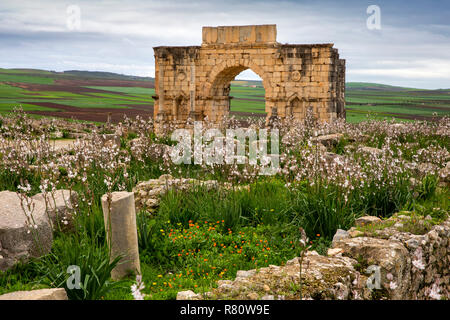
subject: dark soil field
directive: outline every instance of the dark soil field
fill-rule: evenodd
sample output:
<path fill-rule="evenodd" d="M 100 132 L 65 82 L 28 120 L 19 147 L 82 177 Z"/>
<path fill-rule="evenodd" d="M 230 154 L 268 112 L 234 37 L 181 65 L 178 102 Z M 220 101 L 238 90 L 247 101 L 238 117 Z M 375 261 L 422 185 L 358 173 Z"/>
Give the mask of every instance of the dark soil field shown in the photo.
<path fill-rule="evenodd" d="M 153 104 L 143 105 L 138 105 L 124 109 L 112 108 L 88 108 L 90 109 L 68 106 L 60 104 L 48 102 L 35 102 L 36 105 L 56 109 L 60 111 L 29 111 L 28 113 L 42 116 L 55 117 L 59 117 L 79 120 L 101 122 L 106 122 L 109 115 L 112 123 L 117 123 L 123 120 L 124 116 L 135 118 L 138 116 L 146 118 L 153 117 Z"/>

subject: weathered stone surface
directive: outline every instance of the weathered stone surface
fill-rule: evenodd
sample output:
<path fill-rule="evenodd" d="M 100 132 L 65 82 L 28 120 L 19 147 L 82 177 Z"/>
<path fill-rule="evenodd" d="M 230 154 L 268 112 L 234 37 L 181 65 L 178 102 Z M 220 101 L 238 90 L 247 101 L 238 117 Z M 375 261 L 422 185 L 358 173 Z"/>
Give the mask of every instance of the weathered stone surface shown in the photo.
<path fill-rule="evenodd" d="M 61 140 L 50 140 L 49 143 L 50 147 L 55 151 L 64 151 L 73 150 L 75 146 L 74 142 L 77 140 L 71 139 L 63 139 Z"/>
<path fill-rule="evenodd" d="M 336 145 L 343 136 L 344 135 L 340 133 L 336 133 L 334 134 L 324 135 L 313 138 L 312 141 L 320 143 L 325 146 L 325 147 L 330 148 Z"/>
<path fill-rule="evenodd" d="M 112 192 L 110 199 L 107 194 L 103 195 L 101 199 L 105 225 L 105 229 L 107 233 L 107 240 L 111 250 L 111 260 L 115 259 L 119 255 L 123 257 L 119 264 L 111 271 L 111 277 L 115 280 L 119 280 L 132 273 L 140 274 L 140 265 L 137 232 L 134 196 L 132 192 Z"/>
<path fill-rule="evenodd" d="M 364 235 L 364 233 L 362 231 L 358 230 L 354 227 L 352 227 L 352 228 L 348 230 L 348 233 L 351 238 L 358 237 Z"/>
<path fill-rule="evenodd" d="M 344 252 L 343 249 L 339 248 L 329 248 L 327 252 L 328 257 L 329 256 L 333 256 L 341 254 Z"/>
<path fill-rule="evenodd" d="M 345 156 L 330 152 L 325 152 L 324 155 L 325 159 L 330 163 L 334 162 L 339 163 L 344 163 L 345 161 Z"/>
<path fill-rule="evenodd" d="M 57 288 L 53 289 L 43 289 L 27 291 L 18 291 L 1 295 L 0 296 L 0 300 L 68 300 L 66 292 L 64 288 Z"/>
<path fill-rule="evenodd" d="M 33 201 L 31 205 L 31 214 L 25 202 L 22 202 L 18 195 L 14 192 L 6 191 L 1 191 L 0 196 L 0 270 L 7 270 L 20 260 L 26 261 L 31 257 L 38 257 L 49 252 L 51 248 L 53 239 L 53 231 L 46 212 L 44 204 L 39 201 Z M 29 213 L 28 218 L 26 212 Z"/>
<path fill-rule="evenodd" d="M 358 226 L 365 226 L 377 224 L 382 222 L 383 221 L 379 218 L 375 216 L 364 216 L 355 220 L 355 225 Z"/>
<path fill-rule="evenodd" d="M 428 174 L 432 174 L 436 172 L 437 172 L 437 166 L 431 163 L 419 163 L 416 168 L 416 172 L 420 177 L 424 176 Z"/>
<path fill-rule="evenodd" d="M 396 289 L 391 292 L 391 299 L 401 299 L 409 294 L 409 283 L 411 278 L 410 274 L 411 262 L 407 249 L 399 242 L 366 237 L 356 237 L 358 238 L 347 239 L 335 242 L 333 245 L 334 248 L 340 248 L 344 251 L 343 255 L 348 256 L 357 260 L 363 260 L 368 267 L 372 265 L 381 268 L 381 283 L 387 283 L 386 278 L 387 274 L 392 274 L 394 280 L 397 284 Z"/>
<path fill-rule="evenodd" d="M 303 263 L 303 269 L 302 278 L 303 286 L 302 293 L 304 299 L 312 298 L 319 299 L 347 299 L 351 294 L 351 290 L 362 291 L 356 287 L 361 284 L 354 279 L 363 279 L 356 270 L 353 269 L 354 260 L 346 257 L 326 257 L 315 254 L 310 254 L 305 256 Z M 216 289 L 212 289 L 211 296 L 217 299 L 256 299 L 256 296 L 266 299 L 298 299 L 300 294 L 299 289 L 299 259 L 296 258 L 287 262 L 285 266 L 281 266 L 275 269 L 273 267 L 262 268 L 244 282 L 237 278 L 227 285 L 230 287 L 225 290 L 220 286 Z M 341 287 L 336 283 L 341 283 L 345 288 L 346 295 L 339 292 L 335 287 Z"/>
<path fill-rule="evenodd" d="M 201 300 L 201 295 L 197 294 L 190 290 L 186 291 L 182 291 L 177 293 L 176 301 L 177 300 Z"/>
<path fill-rule="evenodd" d="M 349 232 L 341 229 L 338 229 L 333 237 L 333 242 L 343 239 L 350 238 Z"/>

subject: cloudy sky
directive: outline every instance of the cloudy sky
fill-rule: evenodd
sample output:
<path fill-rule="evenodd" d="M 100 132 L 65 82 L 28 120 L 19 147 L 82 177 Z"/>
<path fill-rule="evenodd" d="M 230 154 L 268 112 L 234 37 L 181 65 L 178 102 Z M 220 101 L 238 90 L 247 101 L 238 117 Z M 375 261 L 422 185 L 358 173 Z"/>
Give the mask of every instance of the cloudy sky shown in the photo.
<path fill-rule="evenodd" d="M 81 70 L 106 71 L 143 76 L 154 76 L 153 47 L 163 45 L 201 45 L 201 26 L 265 24 L 277 24 L 278 42 L 295 44 L 312 43 L 334 43 L 339 50 L 341 57 L 347 60 L 347 81 L 375 82 L 420 88 L 450 88 L 450 0 L 419 1 L 415 0 L 333 1 L 307 0 L 303 1 L 207 0 L 174 1 L 138 0 L 0 0 L 0 68 L 36 68 L 59 71 L 76 69 Z M 369 5 L 376 5 L 381 9 L 380 29 L 368 29 L 367 20 L 373 18 L 373 12 L 367 13 Z M 242 78 L 254 78 L 254 74 L 247 71 L 238 76 Z"/>

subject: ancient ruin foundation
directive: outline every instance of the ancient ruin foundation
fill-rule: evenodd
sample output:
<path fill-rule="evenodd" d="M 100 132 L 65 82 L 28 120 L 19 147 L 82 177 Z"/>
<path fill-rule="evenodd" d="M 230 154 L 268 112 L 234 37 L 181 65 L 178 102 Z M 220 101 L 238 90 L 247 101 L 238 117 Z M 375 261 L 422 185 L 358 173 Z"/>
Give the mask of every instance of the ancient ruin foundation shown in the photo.
<path fill-rule="evenodd" d="M 206 117 L 211 121 L 219 122 L 223 116 L 228 116 L 230 109 L 230 82 L 242 71 L 250 69 L 261 77 L 265 91 L 265 110 L 268 118 L 274 114 L 282 118 L 292 116 L 298 120 L 304 119 L 308 111 L 312 112 L 319 121 L 331 121 L 336 118 L 345 117 L 345 60 L 339 58 L 338 50 L 333 48 L 333 44 L 281 44 L 276 41 L 276 25 L 252 25 L 241 26 L 203 27 L 203 40 L 201 46 L 167 47 L 155 47 L 155 101 L 154 114 L 157 124 L 172 122 L 181 127 L 185 124 L 187 119 L 202 120 Z"/>

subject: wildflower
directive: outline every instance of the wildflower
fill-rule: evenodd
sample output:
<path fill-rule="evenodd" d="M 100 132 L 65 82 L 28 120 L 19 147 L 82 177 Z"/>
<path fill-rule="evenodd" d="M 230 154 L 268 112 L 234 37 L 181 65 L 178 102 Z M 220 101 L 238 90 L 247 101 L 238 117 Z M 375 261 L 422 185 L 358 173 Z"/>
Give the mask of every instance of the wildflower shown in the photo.
<path fill-rule="evenodd" d="M 441 299 L 441 295 L 439 294 L 440 290 L 438 284 L 436 283 L 434 283 L 428 295 L 429 295 L 430 298 L 434 299 L 439 300 Z"/>
<path fill-rule="evenodd" d="M 389 285 L 389 287 L 391 290 L 395 290 L 398 286 L 396 283 L 396 282 L 391 281 Z"/>
<path fill-rule="evenodd" d="M 145 287 L 143 280 L 142 282 L 142 277 L 141 275 L 137 275 L 136 278 L 136 284 L 133 284 L 131 287 L 131 291 L 134 298 L 134 300 L 144 300 L 145 294 L 144 294 L 140 291 L 143 290 Z"/>

